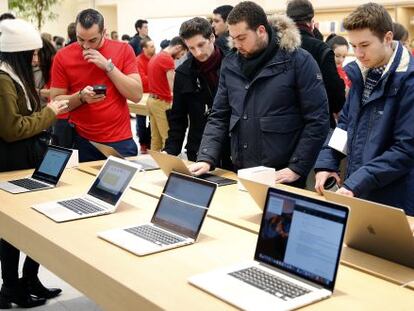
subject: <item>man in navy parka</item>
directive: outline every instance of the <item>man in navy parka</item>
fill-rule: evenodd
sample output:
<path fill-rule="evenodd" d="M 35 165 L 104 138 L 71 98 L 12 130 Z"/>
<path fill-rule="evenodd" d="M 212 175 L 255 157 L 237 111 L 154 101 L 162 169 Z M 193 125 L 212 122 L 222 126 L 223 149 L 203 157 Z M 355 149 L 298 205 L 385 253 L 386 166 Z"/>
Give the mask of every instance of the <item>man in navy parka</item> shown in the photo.
<path fill-rule="evenodd" d="M 393 40 L 391 17 L 382 6 L 374 3 L 369 3 L 360 6 L 344 20 L 344 27 L 348 32 L 350 42 L 353 47 L 357 60 L 349 64 L 345 69 L 352 83 L 349 94 L 338 123 L 338 127 L 347 131 L 347 158 L 348 164 L 344 182 L 338 192 L 346 195 L 358 197 L 402 208 L 409 215 L 414 216 L 414 201 L 412 197 L 414 190 L 414 69 L 413 58 L 408 50 L 398 42 Z M 338 171 L 340 159 L 344 156 L 326 145 L 320 153 L 315 167 L 316 173 L 316 191 L 321 192 L 325 181 L 330 176 L 334 176 L 339 182 Z"/>

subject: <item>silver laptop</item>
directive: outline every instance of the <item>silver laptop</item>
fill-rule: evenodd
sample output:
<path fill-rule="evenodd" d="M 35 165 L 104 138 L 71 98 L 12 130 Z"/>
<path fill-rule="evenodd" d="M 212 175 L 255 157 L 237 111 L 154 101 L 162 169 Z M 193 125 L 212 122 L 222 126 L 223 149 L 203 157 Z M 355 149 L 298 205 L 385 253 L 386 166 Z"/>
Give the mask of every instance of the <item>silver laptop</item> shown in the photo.
<path fill-rule="evenodd" d="M 137 164 L 113 157 L 109 157 L 101 169 L 87 193 L 80 197 L 70 198 L 65 200 L 48 202 L 35 205 L 31 207 L 57 222 L 61 222 L 107 214 L 115 212 L 124 194 L 135 174 L 141 167 Z"/>
<path fill-rule="evenodd" d="M 414 268 L 414 237 L 405 213 L 402 209 L 397 208 L 361 199 L 345 196 L 329 191 L 324 191 L 324 196 L 330 201 L 350 206 L 351 210 L 349 223 L 345 239 L 345 243 L 348 247 L 399 263 L 408 267 Z"/>
<path fill-rule="evenodd" d="M 212 183 L 188 176 L 176 173 L 171 173 L 166 184 L 150 223 L 133 226 L 101 232 L 98 236 L 137 255 L 145 255 L 194 243 L 198 236 L 211 201 L 216 189 L 216 185 Z"/>
<path fill-rule="evenodd" d="M 269 188 L 263 215 L 255 253 L 254 261 L 243 263 L 230 267 L 194 276 L 189 279 L 190 283 L 214 295 L 227 302 L 245 310 L 291 310 L 329 297 L 333 293 L 348 214 L 348 208 L 333 203 L 318 200 L 273 188 Z"/>
<path fill-rule="evenodd" d="M 147 170 L 146 171 L 159 169 L 158 165 L 150 155 L 142 155 L 136 160 L 129 160 L 130 161 L 141 165 L 143 170 Z M 117 150 L 110 146 L 96 142 L 90 141 L 91 144 L 96 148 L 106 157 L 113 156 L 119 158 L 128 160 L 118 152 Z"/>
<path fill-rule="evenodd" d="M 148 151 L 154 159 L 164 173 L 167 176 L 173 171 L 192 176 L 192 174 L 189 170 L 187 166 L 182 159 L 176 156 L 167 154 L 166 153 L 149 150 Z M 223 186 L 235 184 L 238 182 L 235 180 L 212 174 L 207 173 L 196 177 L 202 179 L 209 181 L 213 183 L 217 184 L 217 186 Z"/>
<path fill-rule="evenodd" d="M 0 183 L 0 188 L 11 193 L 21 193 L 54 188 L 57 184 L 72 154 L 72 150 L 55 146 L 49 145 L 43 159 L 30 178 L 23 178 Z"/>

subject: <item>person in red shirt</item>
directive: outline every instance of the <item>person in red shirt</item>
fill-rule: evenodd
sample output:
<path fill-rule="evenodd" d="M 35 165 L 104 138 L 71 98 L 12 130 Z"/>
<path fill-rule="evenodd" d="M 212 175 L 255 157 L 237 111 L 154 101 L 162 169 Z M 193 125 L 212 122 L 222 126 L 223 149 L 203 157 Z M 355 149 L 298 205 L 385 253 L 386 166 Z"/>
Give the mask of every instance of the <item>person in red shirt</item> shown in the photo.
<path fill-rule="evenodd" d="M 333 50 L 335 57 L 335 61 L 337 68 L 338 73 L 341 79 L 343 79 L 346 89 L 346 94 L 348 93 L 349 89 L 351 86 L 351 82 L 343 68 L 343 64 L 348 54 L 349 49 L 349 45 L 347 40 L 343 37 L 332 34 L 327 42 L 326 42 L 329 47 Z"/>
<path fill-rule="evenodd" d="M 171 109 L 172 95 L 175 67 L 174 60 L 178 60 L 187 52 L 187 48 L 183 40 L 177 36 L 172 39 L 167 47 L 151 59 L 148 65 L 148 73 L 149 97 L 147 101 L 147 106 L 149 111 L 151 130 L 151 150 L 158 151 L 163 150 L 168 135 L 169 127 L 167 117 L 167 111 Z"/>
<path fill-rule="evenodd" d="M 52 69 L 51 99 L 69 99 L 70 122 L 75 126 L 74 137 L 74 148 L 79 149 L 79 160 L 83 162 L 104 159 L 104 156 L 88 141 L 94 141 L 106 144 L 113 147 L 123 156 L 132 156 L 137 154 L 137 147 L 132 138 L 127 100 L 138 102 L 142 96 L 142 86 L 140 77 L 138 73 L 133 50 L 127 43 L 105 39 L 104 18 L 97 10 L 87 9 L 80 12 L 76 19 L 76 29 L 78 44 L 72 44 L 62 49 L 56 54 Z M 93 85 L 106 85 L 106 95 L 96 94 L 93 90 Z"/>
<path fill-rule="evenodd" d="M 150 60 L 155 54 L 155 46 L 153 41 L 148 38 L 143 38 L 140 43 L 142 51 L 136 58 L 137 67 L 142 81 L 143 89 L 144 93 L 149 93 L 148 84 L 148 64 Z M 136 126 L 137 136 L 139 137 L 140 149 L 140 154 L 146 154 L 148 149 L 150 148 L 151 134 L 150 127 L 147 127 L 146 122 L 147 119 L 146 116 L 136 115 Z"/>

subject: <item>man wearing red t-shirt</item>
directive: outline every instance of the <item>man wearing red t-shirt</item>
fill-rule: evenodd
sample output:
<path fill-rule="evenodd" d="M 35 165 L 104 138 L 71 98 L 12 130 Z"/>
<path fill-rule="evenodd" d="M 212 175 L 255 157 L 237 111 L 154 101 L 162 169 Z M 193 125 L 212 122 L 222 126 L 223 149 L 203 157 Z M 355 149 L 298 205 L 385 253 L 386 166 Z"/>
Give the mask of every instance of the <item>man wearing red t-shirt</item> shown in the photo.
<path fill-rule="evenodd" d="M 134 52 L 128 44 L 110 40 L 105 38 L 104 18 L 97 10 L 87 9 L 78 14 L 76 21 L 76 29 L 78 44 L 72 44 L 62 49 L 56 54 L 52 70 L 51 98 L 69 99 L 70 121 L 75 127 L 74 147 L 79 150 L 79 158 L 80 162 L 104 159 L 103 155 L 88 141 L 95 141 L 112 146 L 123 156 L 132 156 L 137 154 L 137 147 L 132 138 L 127 100 L 138 102 L 142 96 L 142 87 L 135 60 Z M 93 90 L 93 85 L 106 85 L 106 95 L 96 94 Z"/>
<path fill-rule="evenodd" d="M 149 112 L 151 129 L 151 150 L 160 151 L 164 147 L 168 134 L 169 127 L 166 113 L 171 107 L 175 65 L 173 61 L 182 57 L 187 52 L 187 48 L 183 40 L 177 36 L 172 39 L 167 47 L 151 59 L 148 65 L 148 73 L 149 97 L 147 101 L 147 104 Z"/>
<path fill-rule="evenodd" d="M 148 93 L 148 64 L 150 60 L 155 54 L 155 49 L 154 42 L 148 38 L 143 38 L 140 43 L 142 52 L 136 57 L 136 61 L 139 73 L 142 81 L 143 89 L 144 93 Z M 140 154 L 145 154 L 150 147 L 151 137 L 151 132 L 149 127 L 147 127 L 146 122 L 147 119 L 146 116 L 136 114 L 136 128 L 137 134 L 139 138 L 140 148 Z"/>

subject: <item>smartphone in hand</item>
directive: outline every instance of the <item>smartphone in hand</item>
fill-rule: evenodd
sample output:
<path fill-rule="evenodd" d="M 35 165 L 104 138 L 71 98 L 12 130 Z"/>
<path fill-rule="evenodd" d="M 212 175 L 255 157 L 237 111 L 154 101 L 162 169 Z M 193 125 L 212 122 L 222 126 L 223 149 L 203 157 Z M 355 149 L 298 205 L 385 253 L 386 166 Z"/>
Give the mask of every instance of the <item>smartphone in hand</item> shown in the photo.
<path fill-rule="evenodd" d="M 93 86 L 93 91 L 94 91 L 96 95 L 106 95 L 106 91 L 107 89 L 106 85 L 101 84 L 99 85 L 93 85 L 92 88 Z"/>

